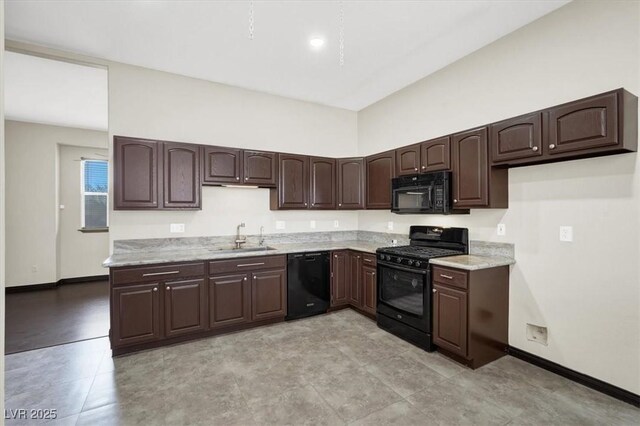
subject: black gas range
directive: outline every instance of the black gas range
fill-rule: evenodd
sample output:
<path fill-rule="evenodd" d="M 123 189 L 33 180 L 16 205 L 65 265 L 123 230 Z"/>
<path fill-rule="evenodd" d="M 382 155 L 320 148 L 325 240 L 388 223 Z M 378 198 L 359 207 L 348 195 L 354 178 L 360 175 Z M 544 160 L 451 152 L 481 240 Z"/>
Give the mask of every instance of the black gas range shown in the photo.
<path fill-rule="evenodd" d="M 433 258 L 464 254 L 468 254 L 468 228 L 449 228 L 429 226 L 410 226 L 410 246 L 383 247 L 377 250 L 377 325 L 429 351 L 436 349 L 431 340 L 432 324 L 432 295 L 431 272 L 429 260 Z"/>

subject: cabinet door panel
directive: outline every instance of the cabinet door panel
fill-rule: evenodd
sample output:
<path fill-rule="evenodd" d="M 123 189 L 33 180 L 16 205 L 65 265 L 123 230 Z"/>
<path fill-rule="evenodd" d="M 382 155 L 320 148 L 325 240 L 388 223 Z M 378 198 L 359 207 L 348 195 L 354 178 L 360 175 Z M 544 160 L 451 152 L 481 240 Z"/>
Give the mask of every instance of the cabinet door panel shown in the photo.
<path fill-rule="evenodd" d="M 433 312 L 433 324 L 434 328 L 433 339 L 435 344 L 458 355 L 467 357 L 467 293 L 438 285 L 434 285 Z"/>
<path fill-rule="evenodd" d="M 350 158 L 346 159 L 337 159 L 337 184 L 338 188 L 337 195 L 338 209 L 364 209 L 365 205 L 365 193 L 364 158 Z"/>
<path fill-rule="evenodd" d="M 548 154 L 553 155 L 568 152 L 613 146 L 618 145 L 618 128 L 617 93 L 610 93 L 560 106 L 549 110 L 549 129 Z"/>
<path fill-rule="evenodd" d="M 279 208 L 300 209 L 304 209 L 308 208 L 309 171 L 309 157 L 299 155 L 279 154 L 279 183 L 278 187 L 279 203 Z"/>
<path fill-rule="evenodd" d="M 209 326 L 212 328 L 220 328 L 228 326 L 251 322 L 251 285 L 246 274 L 230 274 L 228 275 L 218 275 L 209 277 Z"/>
<path fill-rule="evenodd" d="M 395 151 L 390 151 L 370 156 L 366 158 L 366 186 L 367 190 L 366 205 L 368 209 L 391 209 L 391 180 L 395 175 Z"/>
<path fill-rule="evenodd" d="M 349 303 L 349 280 L 350 276 L 349 265 L 349 252 L 345 250 L 332 252 L 331 273 L 331 306 L 341 306 Z"/>
<path fill-rule="evenodd" d="M 158 143 L 154 141 L 126 138 L 115 136 L 114 141 L 114 209 L 153 209 L 158 208 Z"/>
<path fill-rule="evenodd" d="M 420 172 L 419 171 L 421 160 L 421 153 L 420 144 L 413 145 L 397 149 L 395 153 L 396 159 L 396 176 L 407 175 L 414 175 Z"/>
<path fill-rule="evenodd" d="M 542 155 L 543 151 L 542 142 L 542 117 L 541 113 L 535 113 L 514 118 L 497 123 L 492 124 L 490 128 L 492 155 L 492 163 L 498 164 L 512 160 L 526 158 L 538 157 Z"/>
<path fill-rule="evenodd" d="M 275 187 L 277 180 L 277 165 L 276 154 L 272 152 L 252 151 L 245 150 L 243 159 L 244 165 L 244 184 L 256 185 L 266 187 Z"/>
<path fill-rule="evenodd" d="M 310 159 L 310 208 L 315 209 L 335 209 L 336 205 L 336 159 L 312 157 Z"/>
<path fill-rule="evenodd" d="M 453 175 L 453 195 L 455 208 L 464 208 L 476 206 L 487 206 L 489 201 L 488 174 L 488 162 L 487 129 L 485 127 L 453 135 L 454 168 Z"/>
<path fill-rule="evenodd" d="M 269 271 L 254 272 L 252 275 L 252 320 L 255 321 L 277 318 L 285 318 L 287 304 L 286 295 L 286 277 L 285 270 L 275 270 Z"/>
<path fill-rule="evenodd" d="M 451 149 L 450 144 L 450 137 L 448 136 L 424 142 L 421 145 L 421 171 L 424 172 L 445 171 L 451 169 L 451 157 L 450 153 Z"/>
<path fill-rule="evenodd" d="M 355 252 L 350 252 L 349 257 L 349 272 L 350 276 L 349 283 L 349 303 L 354 306 L 358 307 L 362 307 L 362 259 L 361 255 Z"/>
<path fill-rule="evenodd" d="M 372 314 L 376 313 L 377 292 L 376 291 L 377 287 L 376 278 L 376 269 L 371 267 L 363 266 L 362 269 L 363 297 L 362 309 Z"/>
<path fill-rule="evenodd" d="M 162 337 L 161 322 L 159 282 L 150 284 L 136 285 L 112 289 L 112 305 L 111 326 L 113 343 L 114 347 L 145 343 L 158 340 Z"/>
<path fill-rule="evenodd" d="M 206 307 L 207 307 L 205 283 L 204 279 L 193 279 L 195 280 L 175 281 L 165 283 L 164 309 L 165 315 L 165 337 L 172 337 L 205 330 L 207 327 L 207 316 Z"/>
<path fill-rule="evenodd" d="M 202 152 L 203 174 L 202 173 L 203 184 L 218 184 L 229 183 L 242 184 L 242 164 L 243 160 L 242 151 L 238 149 L 209 146 L 202 146 Z"/>
<path fill-rule="evenodd" d="M 164 175 L 164 199 L 163 206 L 166 208 L 200 208 L 201 183 L 200 182 L 200 151 L 198 146 L 186 144 L 165 142 L 163 151 Z"/>

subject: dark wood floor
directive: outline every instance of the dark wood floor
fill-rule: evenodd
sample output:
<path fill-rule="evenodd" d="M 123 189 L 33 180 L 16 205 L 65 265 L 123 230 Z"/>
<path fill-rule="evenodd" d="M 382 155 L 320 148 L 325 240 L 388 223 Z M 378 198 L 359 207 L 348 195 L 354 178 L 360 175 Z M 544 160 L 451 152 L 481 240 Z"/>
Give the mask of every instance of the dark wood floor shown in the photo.
<path fill-rule="evenodd" d="M 5 353 L 7 354 L 100 337 L 108 335 L 109 325 L 109 289 L 108 280 L 88 283 L 62 285 L 55 289 L 10 294 L 6 294 L 6 310 Z"/>

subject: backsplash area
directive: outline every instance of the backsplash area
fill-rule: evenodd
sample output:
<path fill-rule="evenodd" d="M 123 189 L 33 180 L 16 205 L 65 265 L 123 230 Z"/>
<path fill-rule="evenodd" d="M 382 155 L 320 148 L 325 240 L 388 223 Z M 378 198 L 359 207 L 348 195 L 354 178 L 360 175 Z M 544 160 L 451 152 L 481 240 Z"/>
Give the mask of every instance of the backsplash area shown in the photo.
<path fill-rule="evenodd" d="M 328 232 L 278 233 L 264 235 L 264 245 L 275 244 L 332 242 L 341 241 L 365 241 L 380 244 L 380 247 L 391 246 L 393 240 L 397 240 L 397 245 L 409 245 L 408 235 L 367 231 L 333 231 Z M 233 246 L 235 236 L 224 235 L 219 236 L 169 238 L 138 239 L 118 240 L 114 241 L 114 254 L 121 254 L 142 251 L 165 251 L 203 249 L 222 246 Z M 514 257 L 514 245 L 509 243 L 499 243 L 471 240 L 470 245 L 470 254 L 487 256 Z M 260 235 L 251 234 L 247 236 L 247 246 L 259 246 Z"/>

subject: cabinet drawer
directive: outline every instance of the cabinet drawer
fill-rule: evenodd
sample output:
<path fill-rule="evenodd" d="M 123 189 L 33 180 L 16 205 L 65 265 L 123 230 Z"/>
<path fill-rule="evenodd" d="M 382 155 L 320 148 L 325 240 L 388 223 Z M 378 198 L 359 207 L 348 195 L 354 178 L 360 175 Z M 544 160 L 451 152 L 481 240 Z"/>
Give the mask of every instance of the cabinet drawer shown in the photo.
<path fill-rule="evenodd" d="M 363 265 L 366 266 L 375 267 L 376 265 L 376 256 L 373 254 L 367 254 L 363 253 L 362 255 Z"/>
<path fill-rule="evenodd" d="M 204 262 L 196 263 L 172 264 L 160 265 L 156 265 L 145 267 L 119 268 L 112 271 L 112 285 L 133 284 L 144 282 L 154 282 L 177 279 L 178 278 L 204 276 Z"/>
<path fill-rule="evenodd" d="M 432 281 L 441 284 L 453 287 L 464 289 L 468 289 L 468 280 L 467 273 L 463 271 L 452 269 L 445 268 L 437 266 L 433 266 L 432 273 L 433 271 L 433 276 Z"/>
<path fill-rule="evenodd" d="M 209 275 L 215 274 L 242 271 L 250 271 L 275 268 L 284 268 L 286 264 L 286 256 L 264 256 L 260 257 L 255 257 L 239 258 L 231 260 L 209 261 Z"/>

